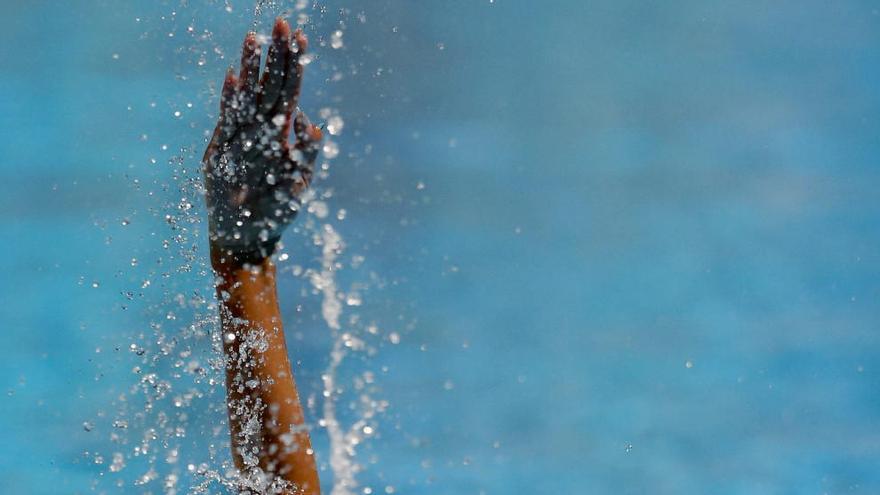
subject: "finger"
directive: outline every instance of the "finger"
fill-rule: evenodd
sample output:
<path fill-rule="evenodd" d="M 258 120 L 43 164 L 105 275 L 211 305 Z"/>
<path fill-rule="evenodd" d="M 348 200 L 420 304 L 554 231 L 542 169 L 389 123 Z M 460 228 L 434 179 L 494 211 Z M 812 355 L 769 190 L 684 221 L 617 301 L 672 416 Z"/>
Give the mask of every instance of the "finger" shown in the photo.
<path fill-rule="evenodd" d="M 237 81 L 231 66 L 227 71 L 221 93 L 221 98 L 220 115 L 217 127 L 221 132 L 218 137 L 220 142 L 224 141 L 230 136 L 234 129 L 236 123 L 234 113 L 235 109 L 234 100 L 236 96 Z"/>
<path fill-rule="evenodd" d="M 320 148 L 320 142 L 323 137 L 321 129 L 310 123 L 306 115 L 302 112 L 298 110 L 294 123 L 294 130 L 296 137 L 295 151 L 298 152 L 297 161 L 300 168 L 306 170 L 310 176 Z"/>
<path fill-rule="evenodd" d="M 221 92 L 220 109 L 221 107 L 221 118 L 225 111 L 230 107 L 236 92 L 237 81 L 233 70 L 230 66 L 227 70 Z"/>
<path fill-rule="evenodd" d="M 241 67 L 238 82 L 239 89 L 241 96 L 243 106 L 243 110 L 248 111 L 251 105 L 255 104 L 256 100 L 256 91 L 259 78 L 260 59 L 261 51 L 254 32 L 249 32 L 246 36 L 243 45 L 241 59 Z"/>
<path fill-rule="evenodd" d="M 213 161 L 217 154 L 222 138 L 222 128 L 218 125 L 215 129 L 211 139 L 202 158 L 202 162 L 203 172 L 208 173 L 213 169 Z"/>
<path fill-rule="evenodd" d="M 283 165 L 283 169 L 277 172 L 283 181 L 279 186 L 283 190 L 289 191 L 296 199 L 309 186 L 314 172 L 314 165 L 319 149 L 319 144 L 322 134 L 319 128 L 310 124 L 307 117 L 302 112 L 298 112 L 294 122 L 294 128 L 296 135 L 296 147 L 288 151 L 288 158 Z"/>
<path fill-rule="evenodd" d="M 306 52 L 308 41 L 306 37 L 299 28 L 292 35 L 293 40 L 288 53 L 287 73 L 284 81 L 279 99 L 279 111 L 283 112 L 289 122 L 293 111 L 296 109 L 300 92 L 302 77 L 304 68 L 301 62 L 301 58 Z"/>
<path fill-rule="evenodd" d="M 294 34 L 296 41 L 296 52 L 292 51 L 290 59 L 290 65 L 293 69 L 289 73 L 282 91 L 281 100 L 284 106 L 280 109 L 284 115 L 284 123 L 282 128 L 281 135 L 284 140 L 288 140 L 292 124 L 294 123 L 291 117 L 295 110 L 297 113 L 297 118 L 301 118 L 297 107 L 303 71 L 303 67 L 299 61 L 299 57 L 304 53 L 307 45 L 307 41 L 299 29 Z"/>
<path fill-rule="evenodd" d="M 294 131 L 296 135 L 296 147 L 299 149 L 304 149 L 316 146 L 323 137 L 323 133 L 320 128 L 312 124 L 306 115 L 302 111 L 298 111 L 294 123 Z"/>
<path fill-rule="evenodd" d="M 273 30 L 273 41 L 268 53 L 266 68 L 262 80 L 262 92 L 260 104 L 262 112 L 269 112 L 277 103 L 284 81 L 289 50 L 289 42 L 291 34 L 289 25 L 285 20 L 277 18 Z"/>
<path fill-rule="evenodd" d="M 207 171 L 211 169 L 211 163 L 222 143 L 226 141 L 231 134 L 233 126 L 231 121 L 230 106 L 230 99 L 234 98 L 236 81 L 231 66 L 227 71 L 221 91 L 220 106 L 220 114 L 213 134 L 204 154 L 202 160 L 203 168 Z"/>

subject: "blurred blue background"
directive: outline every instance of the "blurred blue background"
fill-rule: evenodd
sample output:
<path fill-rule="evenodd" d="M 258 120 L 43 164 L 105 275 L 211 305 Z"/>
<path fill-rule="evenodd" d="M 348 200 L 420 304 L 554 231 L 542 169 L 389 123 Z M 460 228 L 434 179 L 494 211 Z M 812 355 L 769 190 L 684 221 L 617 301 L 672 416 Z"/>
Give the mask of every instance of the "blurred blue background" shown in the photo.
<path fill-rule="evenodd" d="M 329 220 L 346 241 L 339 287 L 363 295 L 363 305 L 345 308 L 346 327 L 363 334 L 375 351 L 350 358 L 341 373 L 345 384 L 367 370 L 377 375 L 373 396 L 390 404 L 371 440 L 358 451 L 360 492 L 415 494 L 603 493 L 712 494 L 880 493 L 880 203 L 880 10 L 875 2 L 679 2 L 474 0 L 418 2 L 380 0 L 375 2 L 316 2 L 301 11 L 316 59 L 309 67 L 302 107 L 317 119 L 338 111 L 346 126 L 334 140 L 341 150 L 316 188 L 332 210 L 328 219 L 305 218 L 287 236 L 280 294 L 302 396 L 311 398 L 310 422 L 320 418 L 321 373 L 326 369 L 331 338 L 319 316 L 321 304 L 297 269 L 321 266 L 307 227 Z M 5 493 L 176 493 L 188 493 L 204 471 L 228 460 L 221 387 L 211 383 L 210 280 L 196 179 L 205 134 L 216 116 L 216 88 L 251 23 L 266 33 L 273 15 L 294 9 L 294 2 L 266 2 L 256 15 L 252 1 L 137 1 L 8 2 L 0 19 L 0 154 L 3 257 L 0 313 L 6 350 L 0 365 L 0 485 Z M 316 444 L 327 494 L 332 486 L 325 433 L 316 425 Z M 333 31 L 342 30 L 343 47 L 330 46 Z M 375 323 L 378 336 L 362 331 Z"/>

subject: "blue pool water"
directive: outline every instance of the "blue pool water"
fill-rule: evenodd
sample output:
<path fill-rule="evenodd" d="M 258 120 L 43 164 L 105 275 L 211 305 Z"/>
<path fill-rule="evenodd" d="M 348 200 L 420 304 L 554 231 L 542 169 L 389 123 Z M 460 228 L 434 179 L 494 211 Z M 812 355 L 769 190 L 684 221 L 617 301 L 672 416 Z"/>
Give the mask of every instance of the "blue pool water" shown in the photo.
<path fill-rule="evenodd" d="M 338 372 L 344 385 L 368 370 L 377 376 L 371 396 L 390 405 L 377 422 L 377 435 L 359 449 L 359 493 L 437 494 L 586 493 L 725 494 L 880 493 L 880 91 L 880 11 L 872 2 L 528 2 L 521 0 L 414 2 L 383 0 L 376 2 L 319 2 L 306 28 L 316 60 L 309 66 L 302 106 L 314 117 L 327 107 L 345 119 L 329 174 L 316 185 L 332 213 L 326 218 L 346 241 L 337 285 L 364 300 L 346 308 L 342 319 L 376 351 L 352 355 Z M 162 486 L 172 474 L 179 494 L 202 480 L 199 469 L 215 469 L 228 459 L 221 388 L 210 383 L 211 339 L 201 331 L 210 292 L 201 204 L 186 183 L 197 174 L 203 135 L 216 117 L 215 87 L 253 20 L 264 33 L 272 16 L 297 2 L 267 2 L 258 16 L 249 1 L 39 2 L 10 3 L 0 18 L 0 137 L 2 274 L 0 316 L 6 348 L 0 367 L 0 485 L 5 493 L 172 493 Z M 320 299 L 295 267 L 321 266 L 305 217 L 287 237 L 280 296 L 298 381 L 316 423 L 332 339 L 320 314 Z M 314 427 L 326 494 L 332 487 L 326 432 Z M 344 47 L 333 49 L 331 34 L 343 30 Z M 358 419 L 342 402 L 341 422 Z"/>

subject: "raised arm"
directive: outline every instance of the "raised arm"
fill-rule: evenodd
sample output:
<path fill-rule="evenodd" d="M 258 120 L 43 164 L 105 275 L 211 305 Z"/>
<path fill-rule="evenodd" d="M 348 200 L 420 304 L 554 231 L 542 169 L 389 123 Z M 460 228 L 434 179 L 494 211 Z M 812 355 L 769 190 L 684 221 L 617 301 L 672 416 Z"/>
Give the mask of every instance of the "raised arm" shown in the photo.
<path fill-rule="evenodd" d="M 227 395 L 233 458 L 242 475 L 243 485 L 262 493 L 318 495 L 320 490 L 315 462 L 288 356 L 276 294 L 275 269 L 270 258 L 284 228 L 297 216 L 301 193 L 308 187 L 322 134 L 297 108 L 303 69 L 301 58 L 307 47 L 306 37 L 298 30 L 292 33 L 286 21 L 277 19 L 262 78 L 260 73 L 261 48 L 252 32 L 245 38 L 238 78 L 230 69 L 224 80 L 220 118 L 203 160 L 209 217 L 211 260 L 215 271 L 226 361 Z M 287 141 L 292 126 L 295 135 L 292 145 Z"/>

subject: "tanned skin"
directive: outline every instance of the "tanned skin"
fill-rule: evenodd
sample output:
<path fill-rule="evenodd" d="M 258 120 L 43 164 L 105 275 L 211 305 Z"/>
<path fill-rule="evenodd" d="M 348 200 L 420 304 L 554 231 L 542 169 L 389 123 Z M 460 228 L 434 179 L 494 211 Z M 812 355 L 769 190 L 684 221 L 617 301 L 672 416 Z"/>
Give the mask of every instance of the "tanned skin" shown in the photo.
<path fill-rule="evenodd" d="M 263 77 L 258 78 L 261 48 L 252 32 L 244 40 L 241 71 L 237 78 L 230 70 L 225 79 L 221 104 L 221 117 L 203 160 L 211 224 L 211 260 L 215 275 L 226 364 L 227 398 L 234 464 L 245 477 L 255 475 L 283 494 L 320 495 L 319 479 L 303 411 L 288 356 L 276 290 L 276 271 L 270 256 L 282 228 L 294 218 L 299 195 L 308 187 L 322 132 L 296 110 L 303 67 L 300 58 L 307 48 L 307 40 L 300 30 L 292 33 L 287 21 L 277 19 Z M 266 245 L 266 230 L 276 237 Z M 293 126 L 292 144 L 287 140 Z M 234 170 L 225 165 L 234 162 Z"/>
<path fill-rule="evenodd" d="M 288 356 L 276 292 L 276 269 L 268 257 L 261 264 L 244 266 L 232 260 L 225 259 L 222 254 L 212 250 L 213 265 L 219 280 L 217 287 L 218 296 L 222 302 L 221 321 L 224 338 L 224 350 L 228 359 L 226 374 L 229 420 L 232 437 L 233 456 L 236 466 L 243 471 L 250 467 L 243 462 L 242 449 L 257 449 L 258 466 L 266 473 L 271 473 L 294 484 L 301 491 L 289 492 L 305 495 L 318 495 L 320 491 L 319 479 L 301 404 Z M 267 348 L 251 363 L 241 363 L 239 356 L 253 355 L 255 351 L 248 349 L 242 352 L 241 343 L 253 332 L 261 333 Z M 258 400 L 264 407 L 257 435 L 244 433 L 243 412 L 237 410 L 238 405 L 242 405 L 246 414 L 253 414 L 253 406 Z M 256 379 L 260 384 L 252 390 L 245 384 Z"/>

